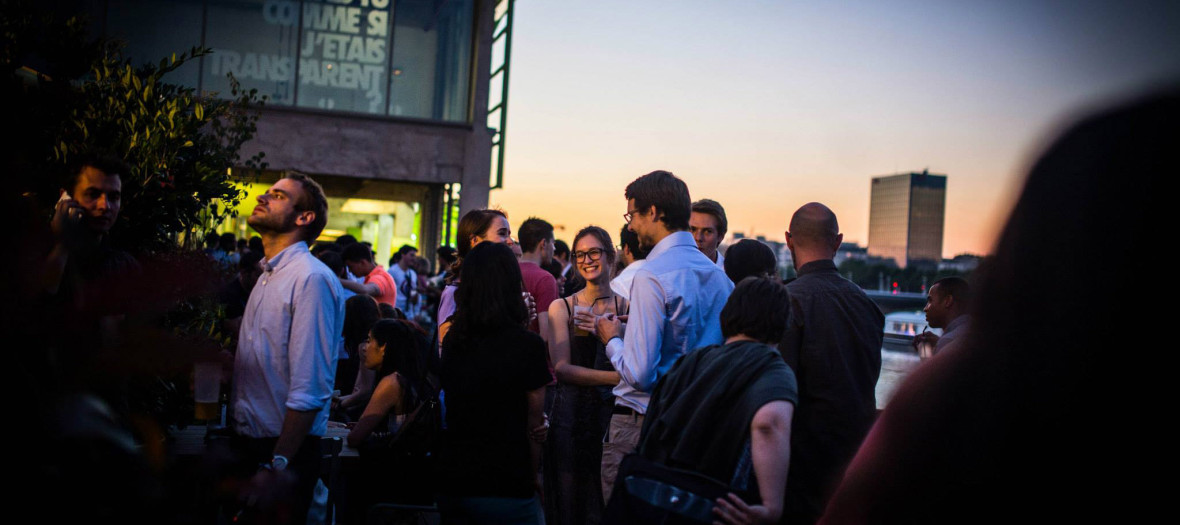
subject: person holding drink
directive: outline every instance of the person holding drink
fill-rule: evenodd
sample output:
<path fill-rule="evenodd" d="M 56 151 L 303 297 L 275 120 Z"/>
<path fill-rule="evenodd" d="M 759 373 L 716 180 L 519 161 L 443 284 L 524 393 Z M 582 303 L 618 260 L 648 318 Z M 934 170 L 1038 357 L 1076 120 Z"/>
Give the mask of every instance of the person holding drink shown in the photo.
<path fill-rule="evenodd" d="M 574 295 L 553 301 L 548 308 L 551 329 L 549 351 L 558 381 L 551 415 L 551 430 L 545 453 L 545 503 L 548 523 L 599 523 L 604 505 L 600 480 L 602 441 L 608 425 L 613 404 L 612 388 L 619 383 L 620 377 L 605 354 L 604 345 L 598 340 L 594 324 L 596 316 L 610 314 L 621 315 L 627 312 L 627 301 L 612 292 L 610 285 L 616 254 L 610 235 L 600 227 L 588 226 L 576 234 L 572 258 L 578 273 L 587 285 Z"/>

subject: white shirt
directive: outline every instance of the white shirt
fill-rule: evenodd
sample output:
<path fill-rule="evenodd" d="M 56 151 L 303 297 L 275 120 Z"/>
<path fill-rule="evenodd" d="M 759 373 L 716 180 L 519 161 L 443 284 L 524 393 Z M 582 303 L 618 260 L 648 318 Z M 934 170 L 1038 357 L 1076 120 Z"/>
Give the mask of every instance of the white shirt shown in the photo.
<path fill-rule="evenodd" d="M 309 253 L 306 243 L 296 242 L 271 259 L 262 261 L 264 272 L 251 293 L 243 316 L 234 368 L 233 423 L 237 432 L 247 437 L 279 437 L 287 409 L 300 411 L 319 410 L 309 435 L 321 436 L 325 433 L 336 366 L 337 351 L 343 326 L 344 306 L 340 281 L 323 263 Z"/>
<path fill-rule="evenodd" d="M 714 264 L 724 272 L 725 271 L 724 262 L 725 259 L 723 254 L 719 250 L 716 253 L 717 258 Z"/>
<path fill-rule="evenodd" d="M 646 264 L 646 258 L 634 261 L 623 269 L 610 283 L 612 291 L 623 298 L 629 300 L 631 286 L 635 273 Z"/>
<path fill-rule="evenodd" d="M 407 300 L 412 289 L 416 290 L 417 286 L 417 276 L 413 269 L 409 268 L 403 270 L 398 264 L 391 266 L 388 272 L 395 280 L 397 287 L 396 307 L 403 311 L 409 318 L 411 313 L 407 311 Z M 407 286 L 407 278 L 411 282 Z"/>
<path fill-rule="evenodd" d="M 683 230 L 667 236 L 654 247 L 642 268 L 635 272 L 629 295 L 629 319 L 625 339 L 614 338 L 606 345 L 606 353 L 623 380 L 613 390 L 618 404 L 646 414 L 651 392 L 661 376 L 665 374 L 679 357 L 693 350 L 723 341 L 719 321 L 720 313 L 734 287 L 726 275 L 698 249 L 691 234 Z"/>
<path fill-rule="evenodd" d="M 951 347 L 952 343 L 956 342 L 960 336 L 967 332 L 970 326 L 970 315 L 961 315 L 950 322 L 949 322 L 942 332 L 941 336 L 936 343 L 934 351 L 935 354 L 941 353 L 946 348 Z"/>

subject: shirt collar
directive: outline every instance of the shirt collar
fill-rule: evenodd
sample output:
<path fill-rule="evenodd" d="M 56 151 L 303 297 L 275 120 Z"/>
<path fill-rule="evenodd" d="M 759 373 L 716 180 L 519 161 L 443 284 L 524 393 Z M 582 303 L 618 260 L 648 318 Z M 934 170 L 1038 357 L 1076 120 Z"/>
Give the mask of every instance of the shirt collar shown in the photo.
<path fill-rule="evenodd" d="M 648 255 L 647 259 L 653 259 L 678 246 L 689 246 L 696 249 L 696 244 L 692 234 L 686 231 L 677 231 L 671 233 L 656 244 Z"/>
<path fill-rule="evenodd" d="M 299 241 L 287 247 L 270 259 L 264 259 L 261 264 L 264 271 L 270 273 L 280 269 L 291 261 L 295 259 L 296 254 L 301 253 L 308 252 L 308 244 L 304 241 Z"/>
<path fill-rule="evenodd" d="M 947 333 L 957 330 L 961 327 L 969 323 L 969 315 L 961 315 L 950 322 L 946 326 L 943 331 L 944 335 Z"/>
<path fill-rule="evenodd" d="M 836 272 L 837 268 L 833 261 L 829 259 L 823 259 L 809 262 L 800 267 L 797 273 L 801 276 L 812 273 L 827 272 Z"/>

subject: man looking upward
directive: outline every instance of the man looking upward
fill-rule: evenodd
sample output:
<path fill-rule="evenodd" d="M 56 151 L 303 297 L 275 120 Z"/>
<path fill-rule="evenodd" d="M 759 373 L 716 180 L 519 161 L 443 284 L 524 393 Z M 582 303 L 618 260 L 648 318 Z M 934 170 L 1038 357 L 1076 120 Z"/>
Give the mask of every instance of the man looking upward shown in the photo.
<path fill-rule="evenodd" d="M 344 312 L 340 279 L 309 252 L 308 244 L 319 236 L 327 221 L 327 201 L 319 184 L 302 174 L 291 174 L 276 182 L 259 200 L 247 222 L 261 235 L 266 258 L 262 261 L 263 273 L 251 293 L 243 316 L 234 368 L 233 419 L 237 447 L 251 462 L 264 465 L 248 486 L 255 494 L 281 492 L 275 473 L 289 468 L 295 475 L 295 485 L 290 496 L 290 520 L 304 522 L 319 469 L 319 438 L 325 433 Z"/>
<path fill-rule="evenodd" d="M 655 171 L 637 179 L 626 187 L 627 211 L 624 217 L 638 237 L 641 249 L 650 249 L 645 265 L 635 273 L 631 286 L 629 324 L 624 339 L 619 319 L 611 315 L 599 317 L 596 322 L 597 335 L 606 346 L 606 353 L 623 380 L 613 389 L 616 399 L 606 440 L 603 446 L 602 477 L 604 500 L 609 498 L 622 456 L 635 450 L 653 387 L 680 356 L 703 346 L 721 343 L 720 314 L 734 286 L 722 270 L 702 254 L 688 231 L 692 203 L 686 183 L 667 171 Z"/>
<path fill-rule="evenodd" d="M 727 233 L 727 221 L 724 209 L 718 202 L 710 199 L 702 199 L 693 203 L 691 208 L 692 212 L 689 222 L 689 230 L 701 252 L 724 271 L 724 256 L 718 252 L 719 245 Z"/>

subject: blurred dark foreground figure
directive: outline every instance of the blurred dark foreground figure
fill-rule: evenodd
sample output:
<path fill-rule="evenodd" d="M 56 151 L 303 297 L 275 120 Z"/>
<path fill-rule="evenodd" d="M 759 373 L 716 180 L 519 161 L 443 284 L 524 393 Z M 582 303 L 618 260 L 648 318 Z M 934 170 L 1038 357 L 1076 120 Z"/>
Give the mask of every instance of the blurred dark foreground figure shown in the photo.
<path fill-rule="evenodd" d="M 1155 264 L 1143 249 L 1154 244 L 1161 227 L 1176 221 L 1163 218 L 1176 193 L 1164 189 L 1164 181 L 1180 173 L 1180 92 L 1174 91 L 1086 120 L 1062 136 L 1035 165 L 977 288 L 973 332 L 965 336 L 959 351 L 937 355 L 920 368 L 900 387 L 850 466 L 821 523 L 1070 522 L 1138 522 L 1158 513 L 1168 484 L 1146 474 L 1146 465 L 1162 465 L 1173 440 L 1157 429 L 1171 406 L 1165 367 L 1154 366 L 1155 356 L 1170 349 L 1147 338 L 1173 316 L 1167 308 L 1143 308 L 1142 291 L 1125 279 L 1154 275 Z"/>

